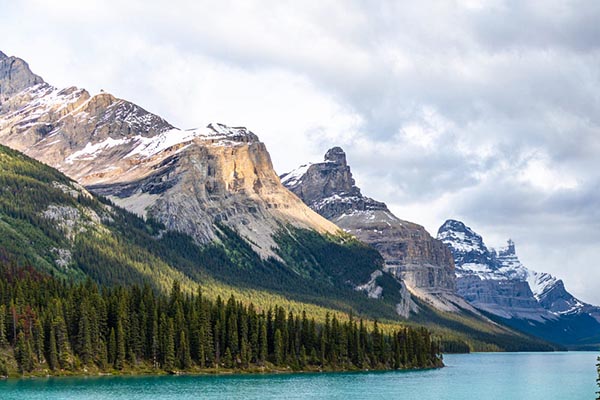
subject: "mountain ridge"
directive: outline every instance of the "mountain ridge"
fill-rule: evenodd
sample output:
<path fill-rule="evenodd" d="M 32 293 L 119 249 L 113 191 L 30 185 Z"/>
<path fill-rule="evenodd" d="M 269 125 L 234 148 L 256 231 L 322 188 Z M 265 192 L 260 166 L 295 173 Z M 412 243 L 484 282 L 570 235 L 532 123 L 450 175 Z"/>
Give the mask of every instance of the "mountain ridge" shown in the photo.
<path fill-rule="evenodd" d="M 166 224 L 167 228 L 191 234 L 199 243 L 207 243 L 218 238 L 213 222 L 219 221 L 239 231 L 263 257 L 277 257 L 273 235 L 283 226 L 289 224 L 302 228 L 314 229 L 322 233 L 337 234 L 337 227 L 308 208 L 280 184 L 265 146 L 255 134 L 245 128 L 232 128 L 214 122 L 203 129 L 180 130 L 160 117 L 134 104 L 105 93 L 92 96 L 85 90 L 76 88 L 56 89 L 31 72 L 25 61 L 20 61 L 18 85 L 9 86 L 22 90 L 8 92 L 0 106 L 0 138 L 2 142 L 58 169 L 77 181 L 118 204 L 144 217 L 152 217 Z M 0 60 L 0 83 L 3 87 L 14 80 L 7 65 L 13 64 L 14 57 Z"/>

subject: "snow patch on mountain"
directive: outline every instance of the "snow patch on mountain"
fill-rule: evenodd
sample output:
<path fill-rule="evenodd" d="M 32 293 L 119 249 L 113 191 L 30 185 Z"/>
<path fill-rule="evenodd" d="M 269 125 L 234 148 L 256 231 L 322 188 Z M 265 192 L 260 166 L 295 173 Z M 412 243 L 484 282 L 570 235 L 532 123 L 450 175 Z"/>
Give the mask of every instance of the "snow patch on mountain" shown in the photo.
<path fill-rule="evenodd" d="M 301 180 L 304 176 L 310 167 L 311 167 L 312 163 L 302 165 L 296 169 L 284 174 L 280 177 L 282 185 L 283 184 L 286 186 L 294 186 L 301 182 Z"/>
<path fill-rule="evenodd" d="M 108 138 L 102 141 L 95 143 L 88 142 L 84 148 L 73 153 L 67 157 L 65 161 L 70 164 L 76 161 L 93 160 L 99 156 L 103 151 L 119 146 L 134 143 L 135 147 L 128 153 L 123 158 L 149 158 L 161 153 L 166 150 L 175 146 L 189 143 L 195 139 L 210 140 L 212 145 L 225 145 L 229 146 L 241 144 L 240 140 L 247 138 L 251 139 L 253 134 L 244 128 L 229 128 L 226 130 L 224 125 L 218 124 L 220 130 L 215 130 L 212 123 L 205 129 L 181 130 L 176 128 L 163 132 L 151 137 L 147 137 L 140 135 L 119 139 Z M 182 150 L 186 147 L 181 147 L 178 151 Z"/>
<path fill-rule="evenodd" d="M 137 136 L 132 139 L 139 143 L 132 151 L 124 157 L 128 158 L 136 156 L 140 158 L 148 158 L 160 153 L 169 148 L 179 144 L 189 142 L 195 138 L 200 136 L 198 131 L 184 131 L 176 129 L 173 129 L 152 137 Z"/>
<path fill-rule="evenodd" d="M 80 100 L 82 96 L 90 97 L 86 90 L 73 87 L 62 89 L 56 88 L 46 83 L 40 83 L 24 90 L 20 95 L 28 99 L 26 106 L 18 109 L 13 112 L 8 114 L 6 118 L 8 119 L 16 117 L 21 117 L 19 124 L 19 128 L 26 128 L 42 122 L 37 121 L 43 116 L 51 110 L 55 113 L 59 114 Z"/>
<path fill-rule="evenodd" d="M 541 296 L 544 294 L 558 282 L 557 278 L 547 273 L 538 273 L 531 270 L 527 277 L 527 281 L 536 299 L 540 300 Z"/>
<path fill-rule="evenodd" d="M 128 143 L 134 139 L 116 139 L 108 138 L 100 142 L 93 144 L 88 142 L 84 148 L 71 154 L 65 159 L 66 163 L 72 164 L 75 161 L 89 160 L 93 160 L 104 150 L 108 149 Z"/>
<path fill-rule="evenodd" d="M 456 252 L 462 253 L 477 252 L 483 254 L 486 250 L 483 244 L 482 237 L 463 224 L 454 224 L 450 222 L 446 222 L 445 226 L 448 225 L 448 228 L 440 231 L 437 238 L 445 243 Z"/>
<path fill-rule="evenodd" d="M 466 275 L 473 274 L 477 275 L 482 279 L 489 279 L 498 280 L 507 279 L 504 276 L 496 274 L 494 270 L 490 266 L 486 264 L 474 263 L 465 263 L 460 266 L 456 266 L 456 273 L 457 277 L 462 277 Z"/>

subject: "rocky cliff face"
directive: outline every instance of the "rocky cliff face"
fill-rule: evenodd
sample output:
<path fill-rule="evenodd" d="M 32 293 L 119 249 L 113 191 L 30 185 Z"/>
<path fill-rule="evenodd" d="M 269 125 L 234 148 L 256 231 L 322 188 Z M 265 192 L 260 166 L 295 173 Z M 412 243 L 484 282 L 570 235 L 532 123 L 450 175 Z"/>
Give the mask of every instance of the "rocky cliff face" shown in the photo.
<path fill-rule="evenodd" d="M 405 284 L 410 292 L 429 302 L 437 308 L 447 311 L 457 311 L 464 308 L 471 308 L 466 302 L 455 294 L 456 287 L 452 254 L 443 243 L 431 237 L 422 226 L 400 219 L 391 213 L 385 204 L 362 195 L 360 190 L 356 185 L 342 149 L 336 146 L 325 153 L 324 162 L 304 165 L 293 171 L 281 176 L 281 182 L 314 210 L 348 232 L 377 249 L 385 259 L 385 272 L 389 273 Z"/>
<path fill-rule="evenodd" d="M 487 247 L 481 236 L 460 221 L 448 220 L 439 229 L 437 238 L 449 246 L 455 259 L 458 293 L 476 307 L 504 318 L 516 318 L 542 322 L 556 320 L 562 316 L 586 314 L 598 319 L 598 308 L 581 302 L 565 290 L 563 282 L 549 274 L 536 272 L 525 267 L 517 257 L 515 243 L 508 239 L 507 246 L 496 251 Z"/>
<path fill-rule="evenodd" d="M 20 59 L 15 57 L 9 57 L 0 51 L 0 105 L 13 95 L 20 92 L 25 89 L 34 85 L 42 83 L 43 81 L 40 77 L 32 73 L 31 72 L 27 63 Z"/>
<path fill-rule="evenodd" d="M 191 234 L 198 242 L 204 243 L 215 239 L 217 232 L 216 221 L 236 229 L 264 257 L 275 256 L 273 234 L 288 225 L 336 234 L 338 227 L 318 215 L 282 186 L 272 166 L 269 154 L 256 135 L 245 128 L 233 128 L 214 123 L 205 128 L 188 130 L 177 129 L 163 119 L 134 104 L 105 93 L 92 96 L 85 90 L 73 87 L 65 89 L 54 88 L 32 72 L 24 61 L 1 54 L 0 59 L 0 142 L 54 167 L 96 192 L 109 197 L 116 203 L 143 216 L 151 216 L 166 224 L 168 228 Z"/>

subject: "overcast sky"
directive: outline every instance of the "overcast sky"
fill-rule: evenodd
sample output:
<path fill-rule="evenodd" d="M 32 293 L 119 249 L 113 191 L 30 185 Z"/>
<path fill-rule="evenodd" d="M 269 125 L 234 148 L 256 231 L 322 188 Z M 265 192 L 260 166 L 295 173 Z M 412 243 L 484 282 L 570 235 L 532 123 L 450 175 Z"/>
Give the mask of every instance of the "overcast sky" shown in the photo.
<path fill-rule="evenodd" d="M 432 235 L 447 218 L 460 219 L 483 235 L 488 245 L 497 246 L 510 237 L 515 240 L 521 260 L 532 270 L 551 272 L 564 280 L 569 290 L 584 301 L 600 304 L 600 22 L 600 1 L 485 1 L 471 0 L 439 2 L 361 1 L 159 1 L 106 0 L 84 1 L 0 0 L 0 51 L 26 59 L 34 71 L 56 87 L 76 85 L 94 93 L 103 90 L 132 101 L 185 129 L 215 121 L 250 128 L 268 145 L 276 170 L 281 174 L 303 163 L 320 161 L 327 149 L 337 144 L 345 149 L 358 184 L 366 195 L 385 202 L 399 217 L 424 225 Z"/>

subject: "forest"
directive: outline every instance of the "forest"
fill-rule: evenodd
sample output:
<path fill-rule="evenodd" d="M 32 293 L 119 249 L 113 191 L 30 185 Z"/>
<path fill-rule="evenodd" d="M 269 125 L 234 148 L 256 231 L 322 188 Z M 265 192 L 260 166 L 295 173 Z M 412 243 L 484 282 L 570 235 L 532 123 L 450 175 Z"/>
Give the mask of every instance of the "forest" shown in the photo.
<path fill-rule="evenodd" d="M 89 279 L 84 282 L 74 283 L 55 278 L 30 268 L 19 267 L 3 261 L 0 270 L 0 375 L 127 373 L 182 373 L 217 372 L 221 370 L 262 371 L 335 370 L 430 368 L 443 366 L 439 344 L 425 328 L 400 327 L 391 333 L 379 328 L 377 322 L 369 323 L 350 317 L 346 322 L 327 315 L 324 323 L 318 323 L 304 312 L 299 315 L 278 306 L 262 309 L 237 301 L 233 295 L 226 300 L 219 297 L 214 301 L 203 296 L 200 286 L 195 294 L 186 294 L 175 281 L 169 295 L 162 295 L 148 285 L 100 287 Z"/>

